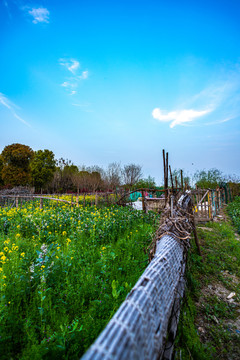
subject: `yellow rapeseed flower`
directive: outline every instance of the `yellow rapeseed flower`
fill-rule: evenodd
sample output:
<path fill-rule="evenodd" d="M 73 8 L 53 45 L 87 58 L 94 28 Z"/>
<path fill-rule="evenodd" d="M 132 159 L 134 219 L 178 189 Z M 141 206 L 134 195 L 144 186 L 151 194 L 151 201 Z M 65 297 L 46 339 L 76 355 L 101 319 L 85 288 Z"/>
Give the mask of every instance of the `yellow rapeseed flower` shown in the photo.
<path fill-rule="evenodd" d="M 23 253 L 22 251 L 21 256 L 24 257 L 25 255 L 24 251 Z"/>
<path fill-rule="evenodd" d="M 8 251 L 8 247 L 5 247 L 4 250 L 6 253 Z"/>
<path fill-rule="evenodd" d="M 64 236 L 68 233 L 65 231 L 63 231 L 62 234 Z"/>

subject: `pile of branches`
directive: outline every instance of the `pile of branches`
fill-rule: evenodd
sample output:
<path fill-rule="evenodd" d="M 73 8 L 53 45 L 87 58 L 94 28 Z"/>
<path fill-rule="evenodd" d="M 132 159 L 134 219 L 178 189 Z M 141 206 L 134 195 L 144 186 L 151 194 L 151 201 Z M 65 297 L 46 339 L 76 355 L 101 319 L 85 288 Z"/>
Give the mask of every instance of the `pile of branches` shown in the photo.
<path fill-rule="evenodd" d="M 149 260 L 151 261 L 156 251 L 156 246 L 157 242 L 165 235 L 169 235 L 176 239 L 187 251 L 190 245 L 189 241 L 191 233 L 194 229 L 194 220 L 192 203 L 192 199 L 188 193 L 180 194 L 176 196 L 172 196 L 169 198 L 163 211 L 161 214 L 161 220 L 160 225 L 152 242 L 149 248 Z"/>

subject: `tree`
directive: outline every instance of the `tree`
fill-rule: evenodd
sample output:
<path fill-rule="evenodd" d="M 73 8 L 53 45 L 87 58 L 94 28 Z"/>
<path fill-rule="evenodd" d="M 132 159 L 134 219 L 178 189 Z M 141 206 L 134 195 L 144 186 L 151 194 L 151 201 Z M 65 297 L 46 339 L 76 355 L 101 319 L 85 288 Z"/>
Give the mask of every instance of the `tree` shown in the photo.
<path fill-rule="evenodd" d="M 44 150 L 39 150 L 35 152 L 34 157 L 30 164 L 32 177 L 34 186 L 42 191 L 42 188 L 52 180 L 54 176 L 54 172 L 56 168 L 56 162 L 54 158 L 54 153 L 51 151 L 46 149 Z"/>
<path fill-rule="evenodd" d="M 2 174 L 3 164 L 3 160 L 1 154 L 0 156 L 0 186 L 4 185 L 3 184 Z"/>
<path fill-rule="evenodd" d="M 77 173 L 78 171 L 78 167 L 71 162 L 71 160 L 60 158 L 60 159 L 56 161 L 57 167 L 56 165 L 56 170 L 54 174 L 53 180 L 51 185 L 53 189 L 61 192 L 65 192 L 69 190 L 74 190 L 73 175 Z"/>
<path fill-rule="evenodd" d="M 149 178 L 143 179 L 139 179 L 137 183 L 134 186 L 134 188 L 138 189 L 143 188 L 154 189 L 156 186 L 155 179 L 150 176 L 147 177 Z"/>
<path fill-rule="evenodd" d="M 87 191 L 88 187 L 89 180 L 90 174 L 87 170 L 82 170 L 79 172 L 80 178 L 80 189 L 83 191 Z"/>
<path fill-rule="evenodd" d="M 213 168 L 207 171 L 205 170 L 201 170 L 197 171 L 194 175 L 194 179 L 198 188 L 209 189 L 216 189 L 224 179 L 222 172 L 220 170 Z"/>
<path fill-rule="evenodd" d="M 5 184 L 9 184 L 13 186 L 26 185 L 30 185 L 31 181 L 30 161 L 33 159 L 34 153 L 32 149 L 28 146 L 17 143 L 9 145 L 4 148 L 1 155 L 3 162 L 2 174 L 2 178 Z"/>
<path fill-rule="evenodd" d="M 132 164 L 128 164 L 130 165 L 125 165 L 122 171 L 123 178 L 124 182 L 124 184 L 130 187 L 130 188 L 141 178 L 142 174 L 142 168 L 140 165 Z"/>
<path fill-rule="evenodd" d="M 115 189 L 115 188 L 120 186 L 121 185 L 122 177 L 122 172 L 121 165 L 118 163 L 114 162 L 109 164 L 107 169 L 105 178 L 108 189 L 109 188 Z"/>
<path fill-rule="evenodd" d="M 100 172 L 96 171 L 94 171 L 90 174 L 89 179 L 89 186 L 91 190 L 91 191 L 95 192 L 100 187 L 102 180 Z"/>

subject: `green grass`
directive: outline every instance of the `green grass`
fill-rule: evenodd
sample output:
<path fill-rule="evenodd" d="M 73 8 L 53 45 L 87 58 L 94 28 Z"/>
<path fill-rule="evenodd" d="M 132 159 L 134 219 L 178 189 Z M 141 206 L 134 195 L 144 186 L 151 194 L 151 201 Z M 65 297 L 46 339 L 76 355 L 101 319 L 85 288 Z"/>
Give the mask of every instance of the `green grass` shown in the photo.
<path fill-rule="evenodd" d="M 0 208 L 0 286 L 1 290 L 0 305 L 0 359 L 78 359 L 85 352 L 107 323 L 124 299 L 147 265 L 148 257 L 145 250 L 151 241 L 151 237 L 155 230 L 156 217 L 153 213 L 145 214 L 131 209 L 115 207 L 100 209 L 95 207 L 72 208 L 67 205 L 54 206 L 50 204 L 41 211 L 35 204 L 26 204 L 20 209 Z"/>
<path fill-rule="evenodd" d="M 236 239 L 235 230 L 229 220 L 221 223 L 210 223 L 203 225 L 211 230 L 205 230 L 198 226 L 198 235 L 200 239 L 203 256 L 203 263 L 197 252 L 194 242 L 192 240 L 192 247 L 189 254 L 186 277 L 187 279 L 187 288 L 182 307 L 175 350 L 175 359 L 226 359 L 228 354 L 231 359 L 240 359 L 240 338 L 239 329 L 234 326 L 235 321 L 239 317 L 240 289 L 240 241 Z M 233 223 L 235 225 L 239 224 L 239 215 L 240 203 L 239 198 L 228 206 L 229 213 L 232 217 Z M 231 292 L 236 292 L 233 303 L 227 301 L 227 295 Z"/>

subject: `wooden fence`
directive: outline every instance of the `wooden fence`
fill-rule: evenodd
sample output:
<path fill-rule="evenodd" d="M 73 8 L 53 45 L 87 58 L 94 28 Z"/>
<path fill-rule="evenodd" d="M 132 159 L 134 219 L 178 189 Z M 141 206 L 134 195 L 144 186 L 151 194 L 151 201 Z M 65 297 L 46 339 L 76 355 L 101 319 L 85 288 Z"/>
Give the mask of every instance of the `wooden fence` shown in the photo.
<path fill-rule="evenodd" d="M 79 205 L 84 207 L 88 205 L 107 206 L 114 204 L 124 206 L 133 204 L 135 202 L 130 199 L 131 195 L 138 194 L 140 198 L 141 205 L 140 209 L 146 212 L 150 210 L 161 212 L 166 204 L 165 196 L 170 198 L 173 193 L 172 189 L 163 190 L 149 189 L 135 189 L 137 190 L 126 192 L 126 191 L 99 193 L 85 193 L 80 196 L 71 194 L 68 200 L 62 198 L 58 195 L 0 195 L 0 206 L 21 207 L 26 201 L 37 201 L 36 204 L 41 210 L 45 204 L 49 204 L 49 201 L 53 201 L 55 206 L 64 203 L 79 207 Z M 194 216 L 196 222 L 205 222 L 213 220 L 215 216 L 219 215 L 222 208 L 231 198 L 231 192 L 223 189 L 211 190 L 197 189 L 189 191 L 192 199 Z M 175 189 L 174 194 L 179 190 Z"/>
<path fill-rule="evenodd" d="M 63 195 L 0 195 L 0 206 L 16 207 L 16 208 L 20 207 L 25 203 L 31 201 L 31 202 L 38 201 L 38 206 L 42 209 L 45 204 L 49 204 L 49 200 L 50 201 L 54 202 L 55 206 L 57 206 L 62 203 L 70 204 L 71 206 L 75 206 L 79 207 L 79 205 L 84 206 L 90 205 L 103 206 L 107 206 L 116 203 L 120 197 L 120 194 L 116 193 L 112 193 L 108 192 L 109 193 L 85 193 L 79 196 L 77 195 L 67 195 L 71 200 L 67 200 L 60 197 Z"/>
<path fill-rule="evenodd" d="M 191 195 L 194 209 L 194 216 L 196 222 L 205 222 L 213 220 L 214 217 L 220 214 L 221 210 L 225 204 L 227 204 L 231 197 L 231 193 L 227 194 L 225 189 L 221 189 L 213 190 L 209 189 L 207 190 L 199 189 L 191 190 Z"/>

